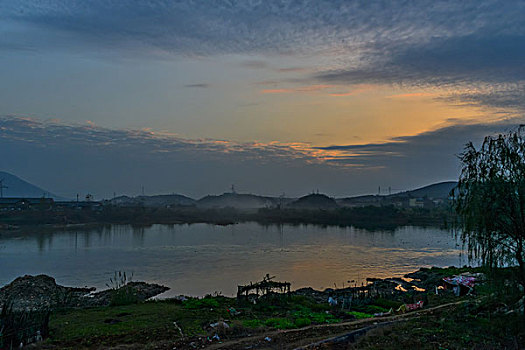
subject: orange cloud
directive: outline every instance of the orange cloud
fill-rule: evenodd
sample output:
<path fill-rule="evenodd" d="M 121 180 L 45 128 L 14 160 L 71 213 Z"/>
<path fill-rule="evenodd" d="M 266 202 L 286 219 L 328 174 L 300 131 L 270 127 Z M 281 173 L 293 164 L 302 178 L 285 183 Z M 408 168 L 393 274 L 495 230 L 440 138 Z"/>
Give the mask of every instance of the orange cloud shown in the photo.
<path fill-rule="evenodd" d="M 336 97 L 349 96 L 355 95 L 369 91 L 374 89 L 375 87 L 374 85 L 366 84 L 362 84 L 360 85 L 356 85 L 358 86 L 354 89 L 350 91 L 346 92 L 341 92 L 331 93 L 328 95 Z"/>
<path fill-rule="evenodd" d="M 349 91 L 351 92 L 339 93 L 334 93 L 328 94 L 331 96 L 339 97 L 346 96 L 350 96 L 355 95 L 358 93 L 354 91 Z"/>
<path fill-rule="evenodd" d="M 304 93 L 315 92 L 323 90 L 334 87 L 334 85 L 318 84 L 319 85 L 302 86 L 302 87 L 286 89 L 287 88 L 279 89 L 267 89 L 261 90 L 261 93 L 266 94 L 288 93 Z"/>
<path fill-rule="evenodd" d="M 289 93 L 293 91 L 292 89 L 264 89 L 260 91 L 262 92 L 260 93 L 267 94 L 272 94 L 285 93 Z"/>
<path fill-rule="evenodd" d="M 432 93 L 423 92 L 419 92 L 417 93 L 413 93 L 399 94 L 395 95 L 387 96 L 387 98 L 404 98 L 421 97 L 425 97 L 436 96 L 436 94 Z"/>

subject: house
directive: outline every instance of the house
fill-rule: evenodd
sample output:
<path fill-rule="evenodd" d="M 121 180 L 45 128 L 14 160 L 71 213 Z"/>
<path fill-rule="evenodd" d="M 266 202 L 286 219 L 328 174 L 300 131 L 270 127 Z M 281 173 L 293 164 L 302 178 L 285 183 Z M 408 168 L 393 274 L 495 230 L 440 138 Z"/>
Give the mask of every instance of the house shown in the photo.
<path fill-rule="evenodd" d="M 59 201 L 61 202 L 56 202 L 56 208 L 67 209 L 88 210 L 97 211 L 101 211 L 103 208 L 103 203 L 98 201 Z"/>
<path fill-rule="evenodd" d="M 17 209 L 17 210 L 38 208 L 41 209 L 51 209 L 54 205 L 54 200 L 51 198 L 46 198 L 42 197 L 38 198 L 31 198 L 11 197 L 6 198 L 0 198 L 0 209 L 7 210 L 13 210 Z"/>

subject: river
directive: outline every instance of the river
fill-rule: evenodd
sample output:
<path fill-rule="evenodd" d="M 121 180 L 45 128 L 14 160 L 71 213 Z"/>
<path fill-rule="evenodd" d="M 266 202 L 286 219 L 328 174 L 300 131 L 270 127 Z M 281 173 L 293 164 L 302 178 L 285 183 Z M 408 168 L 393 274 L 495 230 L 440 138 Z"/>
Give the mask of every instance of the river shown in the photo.
<path fill-rule="evenodd" d="M 97 228 L 14 235 L 0 238 L 0 286 L 23 274 L 47 274 L 55 277 L 59 284 L 71 286 L 94 286 L 102 290 L 116 271 L 133 272 L 133 279 L 164 284 L 172 289 L 161 296 L 167 297 L 181 294 L 196 296 L 217 292 L 227 295 L 234 295 L 238 285 L 257 281 L 267 274 L 276 276 L 276 280 L 292 282 L 292 289 L 308 286 L 318 289 L 359 284 L 367 277 L 386 277 L 401 276 L 420 267 L 462 265 L 467 261 L 461 255 L 461 249 L 450 232 L 436 228 L 402 227 L 392 231 L 370 231 L 347 227 L 303 225 L 279 225 L 263 226 L 253 222 L 226 226 L 203 224 L 181 225 L 155 225 L 147 227 L 135 227 L 128 225 L 114 225 Z"/>

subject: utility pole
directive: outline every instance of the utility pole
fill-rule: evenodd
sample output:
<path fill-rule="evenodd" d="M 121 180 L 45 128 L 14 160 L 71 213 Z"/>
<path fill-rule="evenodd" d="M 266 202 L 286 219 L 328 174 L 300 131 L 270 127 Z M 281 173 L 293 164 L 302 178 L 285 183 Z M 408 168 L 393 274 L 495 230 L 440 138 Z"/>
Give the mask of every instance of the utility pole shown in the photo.
<path fill-rule="evenodd" d="M 3 189 L 7 189 L 9 187 L 3 184 L 4 179 L 1 179 L 0 182 L 0 198 L 3 198 Z"/>

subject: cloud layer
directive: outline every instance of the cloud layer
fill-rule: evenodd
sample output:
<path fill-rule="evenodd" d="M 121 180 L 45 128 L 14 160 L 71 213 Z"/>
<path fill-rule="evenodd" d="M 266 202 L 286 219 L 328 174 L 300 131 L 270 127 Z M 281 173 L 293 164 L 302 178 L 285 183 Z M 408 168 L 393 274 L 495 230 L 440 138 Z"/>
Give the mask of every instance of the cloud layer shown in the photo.
<path fill-rule="evenodd" d="M 116 1 L 104 0 L 82 1 L 5 1 L 0 4 L 0 50 L 26 50 L 112 53 L 148 57 L 207 56 L 219 54 L 305 55 L 318 57 L 317 73 L 302 78 L 329 84 L 344 84 L 379 83 L 426 87 L 443 86 L 481 89 L 482 98 L 472 98 L 472 94 L 465 94 L 465 100 L 499 108 L 501 99 L 514 106 L 524 97 L 522 89 L 515 89 L 512 84 L 523 84 L 525 77 L 525 3 L 521 1 L 441 1 L 425 0 L 409 3 L 402 1 L 353 2 L 340 0 L 214 1 Z M 262 69 L 269 67 L 266 61 L 253 60 L 245 63 L 245 68 Z M 497 89 L 487 92 L 487 85 L 497 85 Z M 514 93 L 501 95 L 500 91 L 509 89 Z"/>
<path fill-rule="evenodd" d="M 114 192 L 134 194 L 144 185 L 152 193 L 184 192 L 191 195 L 198 196 L 226 189 L 234 182 L 239 189 L 277 194 L 295 181 L 293 191 L 305 191 L 310 188 L 313 182 L 337 172 L 335 168 L 323 174 L 322 160 L 304 144 L 254 143 L 238 143 L 222 140 L 191 140 L 164 133 L 157 133 L 147 130 L 122 130 L 102 128 L 94 125 L 75 125 L 54 121 L 44 122 L 29 118 L 15 117 L 2 117 L 0 121 L 0 167 L 71 197 L 79 191 L 86 191 L 108 197 Z M 313 178 L 293 178 L 307 168 Z M 282 173 L 282 179 L 274 178 Z"/>
<path fill-rule="evenodd" d="M 77 193 L 92 192 L 98 197 L 111 197 L 113 193 L 137 194 L 143 184 L 148 193 L 163 193 L 182 192 L 196 197 L 225 190 L 233 183 L 242 191 L 276 195 L 283 192 L 298 196 L 318 188 L 332 195 L 340 196 L 373 192 L 378 185 L 407 189 L 445 179 L 456 179 L 459 170 L 456 156 L 468 140 L 479 142 L 486 135 L 507 130 L 515 126 L 518 120 L 489 124 L 454 124 L 418 135 L 397 138 L 384 143 L 355 145 L 340 145 L 318 148 L 304 144 L 254 143 L 238 143 L 222 140 L 190 140 L 171 135 L 142 130 L 120 130 L 103 128 L 92 125 L 74 125 L 53 121 L 44 122 L 29 118 L 3 117 L 0 121 L 0 169 L 9 171 L 58 193 L 72 198 Z"/>
<path fill-rule="evenodd" d="M 276 51 L 299 50 L 302 45 L 350 47 L 362 46 L 372 51 L 378 46 L 387 46 L 391 49 L 411 43 L 422 43 L 433 37 L 445 38 L 471 35 L 482 32 L 500 35 L 523 33 L 524 25 L 522 19 L 524 4 L 519 1 L 440 1 L 422 0 L 409 5 L 402 1 L 350 2 L 341 0 L 263 1 L 258 0 L 228 1 L 112 1 L 106 0 L 80 1 L 4 1 L 1 6 L 2 19 L 60 32 L 73 33 L 77 39 L 126 47 L 127 43 L 140 43 L 163 50 L 182 53 L 252 52 L 259 50 Z"/>
<path fill-rule="evenodd" d="M 221 112 L 233 127 L 249 118 L 278 123 L 263 113 L 295 117 L 285 107 L 309 102 L 322 94 L 335 96 L 340 101 L 358 101 L 362 92 L 369 92 L 367 101 L 372 101 L 374 86 L 393 91 L 389 101 L 425 97 L 445 104 L 482 107 L 479 115 L 467 114 L 473 122 L 450 120 L 440 127 L 428 124 L 424 133 L 361 145 L 345 144 L 317 148 L 305 143 L 243 143 L 215 140 L 189 140 L 172 134 L 118 128 L 118 122 L 115 129 L 14 117 L 0 118 L 1 166 L 30 178 L 38 165 L 45 186 L 67 195 L 98 188 L 102 197 L 114 192 L 131 192 L 145 183 L 153 184 L 155 192 L 185 191 L 196 196 L 230 187 L 231 182 L 252 192 L 273 193 L 292 191 L 295 195 L 328 184 L 325 191 L 336 194 L 366 193 L 380 185 L 401 188 L 457 177 L 456 155 L 465 143 L 523 122 L 525 109 L 525 1 L 364 1 L 326 0 L 122 1 L 100 0 L 39 1 L 9 0 L 0 3 L 0 59 L 15 66 L 21 54 L 48 57 L 42 69 L 52 68 L 39 86 L 34 84 L 30 72 L 25 85 L 17 85 L 24 72 L 16 71 L 1 86 L 5 95 L 21 100 L 5 113 L 56 115 L 63 103 L 60 93 L 46 95 L 55 85 L 79 89 L 80 109 L 72 103 L 68 111 L 83 111 L 86 120 L 94 110 L 115 107 L 116 115 L 100 114 L 119 121 L 126 118 L 127 107 L 140 98 L 148 101 L 135 119 L 168 114 L 162 125 L 194 125 L 215 125 L 208 120 Z M 113 89 L 97 94 L 106 81 L 90 85 L 91 72 L 111 72 L 113 82 L 131 76 Z M 260 106 L 261 115 L 226 117 L 237 111 L 229 106 Z M 366 113 L 361 109 L 344 111 L 357 116 L 329 119 L 366 123 Z M 199 69 L 216 58 L 232 65 L 216 65 L 213 72 Z M 43 96 L 44 101 L 28 111 L 18 109 Z M 172 62 L 191 61 L 192 65 L 157 65 L 159 59 Z M 203 118 L 194 106 L 202 104 L 212 110 Z M 167 70 L 148 81 L 150 67 Z M 117 94 L 130 85 L 137 88 L 128 96 Z M 69 70 L 61 68 L 73 55 L 77 58 Z M 120 72 L 118 61 L 133 62 Z M 76 67 L 93 67 L 78 76 Z M 338 125 L 327 125 L 326 132 L 330 133 Z M 98 58 L 84 65 L 83 58 Z M 109 60 L 114 66 L 100 68 Z M 250 89 L 258 90 L 257 96 L 250 95 Z M 55 66 L 53 54 L 61 57 Z M 68 172 L 69 179 L 57 179 Z M 169 83 L 155 85 L 165 78 Z M 180 119 L 169 119 L 172 112 Z M 76 116 L 60 115 L 71 120 Z"/>

